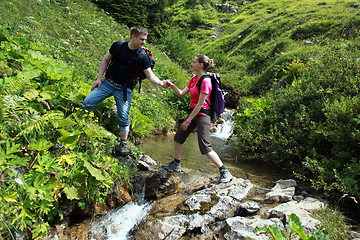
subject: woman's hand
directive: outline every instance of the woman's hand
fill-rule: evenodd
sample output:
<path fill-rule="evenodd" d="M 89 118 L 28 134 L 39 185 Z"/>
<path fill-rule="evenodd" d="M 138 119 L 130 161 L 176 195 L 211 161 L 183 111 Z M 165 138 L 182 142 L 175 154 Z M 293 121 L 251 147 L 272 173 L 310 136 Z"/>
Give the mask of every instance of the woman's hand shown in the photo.
<path fill-rule="evenodd" d="M 180 128 L 185 131 L 186 131 L 186 130 L 190 123 L 185 121 L 181 124 Z"/>
<path fill-rule="evenodd" d="M 181 125 L 181 129 L 185 131 L 190 124 L 191 123 L 191 119 L 190 121 L 188 117 Z"/>

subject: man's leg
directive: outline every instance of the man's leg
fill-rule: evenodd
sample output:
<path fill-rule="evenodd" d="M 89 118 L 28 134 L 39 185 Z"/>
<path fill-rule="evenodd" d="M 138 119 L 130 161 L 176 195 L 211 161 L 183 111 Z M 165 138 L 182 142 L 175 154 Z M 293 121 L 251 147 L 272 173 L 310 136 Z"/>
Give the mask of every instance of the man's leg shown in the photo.
<path fill-rule="evenodd" d="M 119 149 L 120 155 L 127 155 L 129 152 L 127 146 L 127 140 L 129 132 L 130 126 L 130 122 L 129 113 L 131 105 L 131 90 L 127 88 L 128 89 L 125 89 L 127 92 L 127 101 L 124 101 L 124 94 L 123 91 L 125 90 L 121 87 L 117 87 L 116 92 L 115 90 L 114 97 L 116 102 L 117 108 L 117 114 L 120 131 L 119 136 L 120 134 L 120 147 Z"/>
<path fill-rule="evenodd" d="M 129 131 L 126 131 L 120 130 L 120 136 L 121 140 L 125 140 L 126 141 L 128 137 Z"/>
<path fill-rule="evenodd" d="M 111 85 L 106 81 L 102 81 L 102 83 L 100 89 L 98 88 L 96 88 L 90 92 L 84 100 L 82 105 L 84 109 L 88 110 L 89 111 L 93 111 L 94 107 L 105 99 L 109 97 L 113 94 L 113 89 Z"/>

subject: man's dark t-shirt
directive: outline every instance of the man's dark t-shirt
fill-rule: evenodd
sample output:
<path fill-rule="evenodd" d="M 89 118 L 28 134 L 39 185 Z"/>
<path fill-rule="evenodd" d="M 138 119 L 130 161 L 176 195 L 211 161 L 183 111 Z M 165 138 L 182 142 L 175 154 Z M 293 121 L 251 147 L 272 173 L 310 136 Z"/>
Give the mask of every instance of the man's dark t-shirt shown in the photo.
<path fill-rule="evenodd" d="M 112 56 L 112 62 L 107 70 L 106 78 L 110 78 L 114 81 L 119 84 L 123 84 L 127 83 L 127 87 L 132 88 L 135 80 L 136 71 L 140 68 L 142 69 L 141 71 L 150 67 L 150 63 L 148 58 L 144 57 L 139 60 L 138 59 L 139 54 L 141 50 L 140 48 L 133 50 L 129 49 L 128 44 L 129 41 L 124 42 L 122 41 L 118 41 L 113 43 L 109 50 L 109 51 Z"/>

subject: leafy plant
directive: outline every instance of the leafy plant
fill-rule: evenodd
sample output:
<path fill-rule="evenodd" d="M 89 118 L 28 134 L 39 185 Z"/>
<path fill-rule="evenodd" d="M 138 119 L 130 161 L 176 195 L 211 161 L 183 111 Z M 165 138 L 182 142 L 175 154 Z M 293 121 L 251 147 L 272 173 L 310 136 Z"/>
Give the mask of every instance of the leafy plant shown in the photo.
<path fill-rule="evenodd" d="M 296 214 L 292 214 L 288 216 L 289 219 L 289 223 L 290 233 L 288 234 L 277 225 L 278 224 L 274 225 L 261 227 L 257 227 L 254 231 L 255 233 L 261 231 L 263 231 L 271 233 L 271 234 L 275 240 L 279 240 L 296 239 L 298 238 L 292 235 L 297 234 L 300 239 L 305 240 L 315 240 L 319 239 L 326 240 L 330 240 L 329 236 L 328 236 L 321 231 L 317 230 L 312 233 L 308 234 L 306 234 L 304 230 L 301 222 L 299 218 Z"/>
<path fill-rule="evenodd" d="M 269 92 L 262 98 L 250 100 L 251 106 L 246 105 L 236 116 L 234 134 L 237 138 L 235 142 L 242 151 L 250 156 L 257 156 L 277 164 L 285 164 L 293 169 L 297 176 L 303 179 L 309 179 L 315 188 L 324 190 L 328 194 L 334 197 L 349 194 L 353 196 L 358 196 L 357 182 L 359 170 L 358 165 L 359 148 L 357 144 L 359 140 L 357 135 L 359 108 L 358 99 L 359 77 L 359 64 L 356 53 L 344 48 L 339 49 L 336 47 L 320 54 L 317 59 L 307 63 L 306 70 L 300 76 L 295 78 L 290 86 Z"/>

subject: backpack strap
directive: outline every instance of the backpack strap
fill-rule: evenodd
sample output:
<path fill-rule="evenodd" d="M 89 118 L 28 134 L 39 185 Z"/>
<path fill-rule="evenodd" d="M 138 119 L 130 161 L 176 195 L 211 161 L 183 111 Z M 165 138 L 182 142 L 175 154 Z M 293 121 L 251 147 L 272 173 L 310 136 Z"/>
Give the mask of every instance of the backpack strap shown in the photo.
<path fill-rule="evenodd" d="M 135 75 L 136 73 L 135 80 L 135 86 L 138 81 L 139 83 L 139 92 L 138 90 L 139 94 L 141 90 L 142 79 L 138 78 L 139 74 L 139 70 L 140 71 L 142 70 L 141 61 L 145 61 L 143 60 L 147 55 L 147 54 L 145 50 L 146 49 L 140 48 L 139 52 L 138 53 L 138 58 L 137 56 L 136 63 L 137 69 Z"/>
<path fill-rule="evenodd" d="M 203 106 L 200 111 L 200 112 L 204 113 L 210 116 L 211 118 L 213 111 L 211 104 L 210 104 L 207 99 L 205 100 L 210 107 L 210 109 L 203 109 Z M 203 75 L 199 80 L 196 85 L 198 88 L 199 94 L 200 96 L 201 90 L 201 86 L 204 79 L 204 78 L 209 77 L 211 80 L 211 76 L 209 75 Z M 209 94 L 211 94 L 210 92 Z"/>

